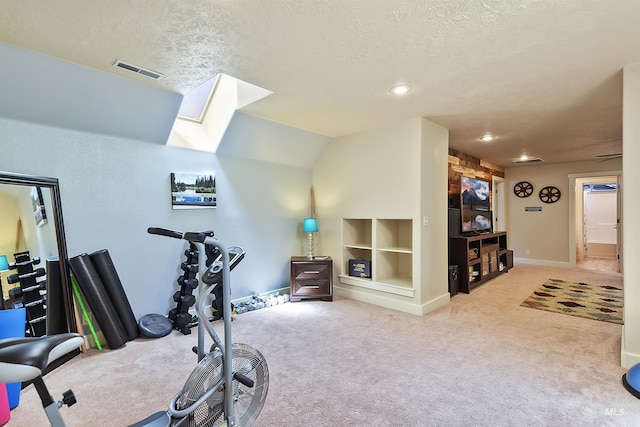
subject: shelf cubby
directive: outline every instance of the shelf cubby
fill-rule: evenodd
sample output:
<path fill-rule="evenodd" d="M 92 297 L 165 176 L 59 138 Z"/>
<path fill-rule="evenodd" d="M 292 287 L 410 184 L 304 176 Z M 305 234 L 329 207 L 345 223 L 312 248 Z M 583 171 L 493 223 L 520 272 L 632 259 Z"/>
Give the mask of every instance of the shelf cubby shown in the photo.
<path fill-rule="evenodd" d="M 343 245 L 346 247 L 362 249 L 372 249 L 372 219 L 343 219 Z"/>
<path fill-rule="evenodd" d="M 376 277 L 378 282 L 387 283 L 396 286 L 409 287 L 413 287 L 412 274 L 412 255 L 409 253 L 405 253 L 386 251 L 379 251 L 377 258 L 377 270 L 376 268 L 377 276 Z"/>
<path fill-rule="evenodd" d="M 383 250 L 410 253 L 412 252 L 412 221 L 404 219 L 379 219 L 377 222 L 377 246 L 378 250 Z"/>

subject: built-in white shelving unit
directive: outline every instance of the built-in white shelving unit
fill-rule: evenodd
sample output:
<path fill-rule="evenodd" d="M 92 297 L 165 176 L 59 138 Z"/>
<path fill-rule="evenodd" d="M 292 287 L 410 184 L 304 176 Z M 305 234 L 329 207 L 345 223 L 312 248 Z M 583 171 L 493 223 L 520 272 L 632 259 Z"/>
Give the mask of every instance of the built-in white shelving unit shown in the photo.
<path fill-rule="evenodd" d="M 347 284 L 410 297 L 414 296 L 413 275 L 413 227 L 411 219 L 344 218 L 342 222 L 342 238 L 343 246 L 342 273 L 339 277 L 341 283 Z M 359 258 L 371 261 L 372 278 L 353 277 L 348 275 L 348 260 Z"/>

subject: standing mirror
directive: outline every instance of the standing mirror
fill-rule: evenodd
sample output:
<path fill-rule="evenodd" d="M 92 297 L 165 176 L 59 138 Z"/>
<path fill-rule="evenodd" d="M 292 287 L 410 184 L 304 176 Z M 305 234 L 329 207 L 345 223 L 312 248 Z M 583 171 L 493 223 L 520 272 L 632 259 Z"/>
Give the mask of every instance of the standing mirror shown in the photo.
<path fill-rule="evenodd" d="M 45 267 L 48 281 L 56 284 L 56 291 L 43 290 L 46 296 L 46 313 L 56 313 L 55 325 L 47 324 L 46 334 L 51 334 L 77 331 L 75 315 L 73 305 L 67 249 L 63 221 L 59 183 L 57 179 L 0 172 L 0 265 L 6 260 L 9 264 L 16 261 L 15 254 L 28 252 L 31 259 L 40 258 L 40 263 L 33 266 L 34 270 Z M 9 277 L 18 273 L 18 269 L 8 269 L 4 266 L 5 270 L 0 271 L 0 283 L 2 287 L 2 309 L 20 305 L 19 298 L 10 298 L 21 292 L 14 290 L 9 296 L 9 290 L 16 287 L 15 277 Z M 48 289 L 50 284 L 46 283 Z"/>

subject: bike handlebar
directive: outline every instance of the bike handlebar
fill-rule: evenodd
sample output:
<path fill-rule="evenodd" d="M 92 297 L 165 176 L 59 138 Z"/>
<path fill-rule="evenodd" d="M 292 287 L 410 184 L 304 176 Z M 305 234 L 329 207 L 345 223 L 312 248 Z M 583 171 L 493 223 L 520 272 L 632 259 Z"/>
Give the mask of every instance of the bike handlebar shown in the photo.
<path fill-rule="evenodd" d="M 203 243 L 206 237 L 213 237 L 214 235 L 213 231 L 197 232 L 182 232 L 156 227 L 149 227 L 147 231 L 150 234 L 154 234 L 178 239 L 182 239 L 186 240 L 190 242 L 198 242 Z"/>

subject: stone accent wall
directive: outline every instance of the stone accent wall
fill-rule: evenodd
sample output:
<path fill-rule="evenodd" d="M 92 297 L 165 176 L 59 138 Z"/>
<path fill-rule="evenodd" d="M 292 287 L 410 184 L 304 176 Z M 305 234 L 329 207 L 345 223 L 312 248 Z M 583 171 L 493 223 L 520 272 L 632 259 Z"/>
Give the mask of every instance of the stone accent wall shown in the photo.
<path fill-rule="evenodd" d="M 495 176 L 504 178 L 504 170 L 501 166 L 495 165 L 459 151 L 449 148 L 449 152 L 448 161 L 449 165 L 448 170 L 448 192 L 449 196 L 460 194 L 460 177 L 461 175 L 488 180 L 491 186 L 491 178 Z"/>

